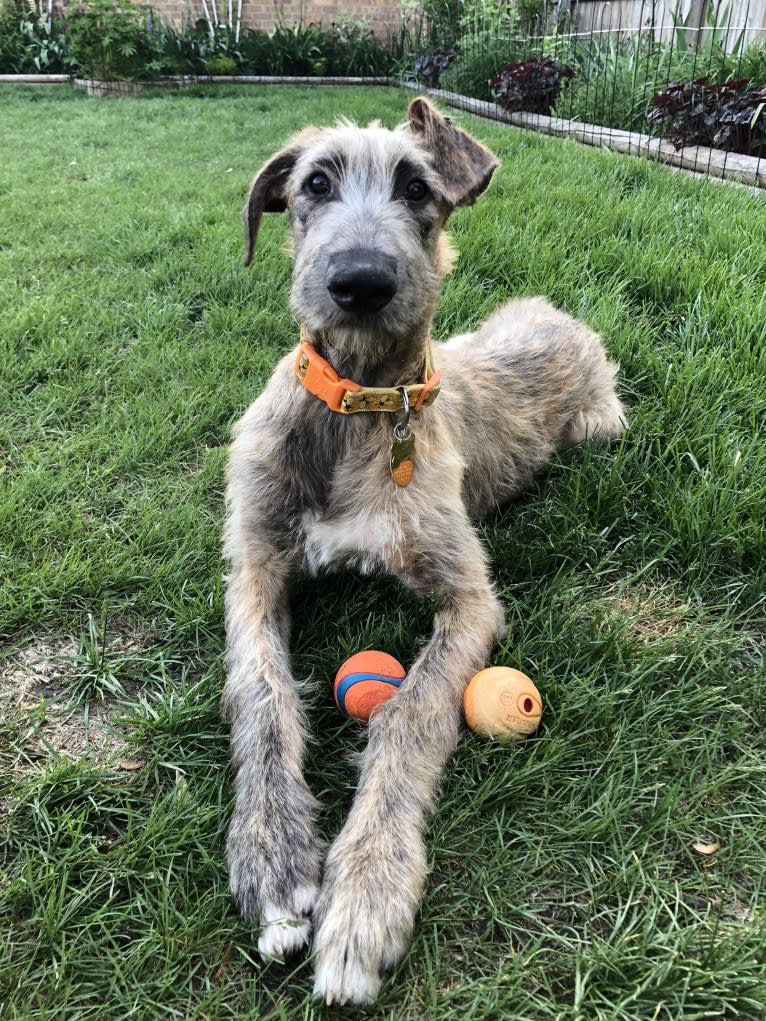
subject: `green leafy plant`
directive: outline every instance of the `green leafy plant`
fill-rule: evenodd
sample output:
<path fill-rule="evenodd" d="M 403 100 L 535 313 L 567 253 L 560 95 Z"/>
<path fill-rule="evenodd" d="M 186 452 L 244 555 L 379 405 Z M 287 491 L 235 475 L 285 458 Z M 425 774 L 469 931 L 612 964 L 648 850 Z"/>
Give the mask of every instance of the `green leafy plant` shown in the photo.
<path fill-rule="evenodd" d="M 672 41 L 657 40 L 648 32 L 578 39 L 565 33 L 546 41 L 545 52 L 555 45 L 557 55 L 568 49 L 567 58 L 577 66 L 577 79 L 564 84 L 556 109 L 558 115 L 625 130 L 646 131 L 649 126 L 648 116 L 652 106 L 652 97 L 664 91 L 670 82 L 693 81 L 704 75 L 711 83 L 723 83 L 731 79 L 750 78 L 755 82 L 766 82 L 766 46 L 753 44 L 745 48 L 745 30 L 733 38 L 728 29 L 729 15 L 726 7 L 709 11 L 704 33 L 694 28 L 690 16 L 673 15 L 674 31 Z"/>
<path fill-rule="evenodd" d="M 385 45 L 373 33 L 366 21 L 353 18 L 340 18 L 330 25 L 329 29 L 322 28 L 322 35 L 320 46 L 327 61 L 327 74 L 350 76 L 377 76 L 387 74 L 391 64 L 391 56 Z"/>
<path fill-rule="evenodd" d="M 28 66 L 27 53 L 27 44 L 22 27 L 22 16 L 20 16 L 19 5 L 15 0 L 6 0 L 0 11 L 0 72 L 13 74 L 23 72 L 32 69 Z"/>
<path fill-rule="evenodd" d="M 169 25 L 163 25 L 163 52 L 166 60 L 178 74 L 207 75 L 229 75 L 237 73 L 246 61 L 243 51 L 244 47 L 237 42 L 235 30 L 224 24 L 212 25 L 203 17 L 192 24 L 186 24 L 179 32 Z"/>
<path fill-rule="evenodd" d="M 458 23 L 462 33 L 473 34 L 480 32 L 492 32 L 500 34 L 518 30 L 520 22 L 520 11 L 516 4 L 507 2 L 507 0 L 463 0 L 459 7 L 460 12 Z M 533 4 L 536 0 L 530 0 Z"/>
<path fill-rule="evenodd" d="M 646 129 L 646 116 L 651 98 L 672 75 L 672 62 L 692 59 L 690 55 L 680 55 L 665 44 L 654 42 L 648 34 L 637 33 L 625 38 L 612 37 L 601 40 L 594 38 L 572 44 L 567 56 L 576 69 L 576 77 L 563 85 L 555 110 L 557 115 L 610 127 L 639 131 Z"/>
<path fill-rule="evenodd" d="M 205 63 L 205 69 L 206 73 L 212 76 L 228 76 L 235 75 L 238 69 L 237 62 L 233 57 L 226 55 L 210 57 Z"/>
<path fill-rule="evenodd" d="M 674 80 L 692 80 L 705 73 L 713 83 L 747 76 L 755 82 L 766 81 L 766 46 L 752 44 L 746 48 L 744 30 L 737 35 L 729 31 L 727 10 L 720 8 L 709 14 L 704 33 L 694 28 L 689 18 L 675 17 L 673 41 L 655 39 L 650 31 L 581 34 L 574 31 L 562 15 L 554 24 L 535 0 L 512 4 L 494 0 L 465 0 L 459 4 L 446 0 L 408 4 L 407 53 L 396 63 L 399 75 L 486 101 L 494 99 L 491 83 L 505 65 L 546 56 L 576 69 L 574 78 L 563 77 L 553 111 L 556 115 L 627 130 L 647 131 L 652 98 Z M 439 66 L 441 54 L 457 49 L 460 55 Z"/>
<path fill-rule="evenodd" d="M 58 73 L 67 71 L 65 35 L 65 23 L 62 11 L 56 4 L 49 9 L 34 0 L 27 2 L 23 0 L 5 0 L 0 13 L 0 73 Z"/>
<path fill-rule="evenodd" d="M 297 23 L 290 26 L 279 24 L 270 35 L 272 68 L 272 74 L 319 75 L 326 73 L 327 63 L 322 54 L 321 39 L 322 33 L 319 25 Z"/>
<path fill-rule="evenodd" d="M 490 82 L 503 65 L 523 58 L 529 54 L 529 48 L 521 36 L 509 30 L 499 34 L 488 31 L 462 37 L 459 44 L 461 51 L 459 59 L 455 60 L 441 76 L 440 84 L 445 89 L 489 101 L 493 99 Z"/>
<path fill-rule="evenodd" d="M 435 70 L 439 87 L 488 100 L 492 98 L 488 82 L 503 64 L 524 55 L 517 47 L 521 14 L 516 5 L 496 0 L 425 0 L 419 4 L 410 4 L 409 19 L 403 21 L 403 33 L 406 37 L 404 54 L 398 62 L 397 70 L 402 77 L 427 82 Z M 461 57 L 449 61 L 447 66 L 439 68 L 426 62 L 429 55 L 444 53 L 458 49 Z"/>
<path fill-rule="evenodd" d="M 155 25 L 151 7 L 147 5 L 135 5 L 128 0 L 89 0 L 68 19 L 67 36 L 70 61 L 81 76 L 101 80 L 144 80 L 158 77 L 167 67 L 164 51 L 163 32 Z"/>
<path fill-rule="evenodd" d="M 398 38 L 390 39 L 390 47 L 399 59 L 411 70 L 411 56 L 439 48 L 450 48 L 464 31 L 460 24 L 464 10 L 465 0 L 402 0 L 400 7 L 401 17 Z"/>
<path fill-rule="evenodd" d="M 246 73 L 269 75 L 334 76 L 373 76 L 386 74 L 391 66 L 391 55 L 382 42 L 375 37 L 366 22 L 349 19 L 341 19 L 327 27 L 320 24 L 280 24 L 269 34 L 254 30 L 247 32 L 241 40 L 242 66 Z"/>
<path fill-rule="evenodd" d="M 544 33 L 546 17 L 546 0 L 517 0 L 517 7 L 520 27 L 524 34 L 537 35 Z"/>
<path fill-rule="evenodd" d="M 71 668 L 69 672 L 69 687 L 70 695 L 74 701 L 83 702 L 100 699 L 110 694 L 124 694 L 124 689 L 119 677 L 122 665 L 119 659 L 110 653 L 106 617 L 98 622 L 93 614 L 89 613 L 87 619 L 87 631 L 79 637 L 77 652 L 71 656 Z"/>
<path fill-rule="evenodd" d="M 766 83 L 766 45 L 751 44 L 737 57 L 736 61 L 729 70 L 729 75 L 735 77 L 746 77 L 755 82 Z"/>

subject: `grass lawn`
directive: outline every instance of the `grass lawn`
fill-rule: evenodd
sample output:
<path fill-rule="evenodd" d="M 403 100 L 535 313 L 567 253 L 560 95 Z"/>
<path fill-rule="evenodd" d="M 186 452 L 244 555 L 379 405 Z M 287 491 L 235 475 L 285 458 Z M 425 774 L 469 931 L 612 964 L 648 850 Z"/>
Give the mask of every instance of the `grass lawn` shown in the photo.
<path fill-rule="evenodd" d="M 500 155 L 504 167 L 480 205 L 454 215 L 453 234 L 462 255 L 444 290 L 435 327 L 437 337 L 471 328 L 510 296 L 542 293 L 598 330 L 622 365 L 621 390 L 632 425 L 616 450 L 574 449 L 558 457 L 532 493 L 481 527 L 510 624 L 495 661 L 522 668 L 536 679 L 547 708 L 537 737 L 507 748 L 467 737 L 452 761 L 428 838 L 430 877 L 410 953 L 368 1017 L 397 1021 L 501 1018 L 522 1021 L 640 1021 L 763 1016 L 766 991 L 766 751 L 764 587 L 766 556 L 766 208 L 764 196 L 671 173 L 651 164 L 455 115 Z M 243 270 L 239 209 L 254 169 L 296 129 L 345 115 L 392 125 L 403 119 L 409 94 L 395 89 L 199 88 L 177 95 L 102 102 L 56 90 L 4 87 L 0 97 L 3 146 L 0 180 L 0 1010 L 3 1021 L 142 1019 L 322 1019 L 352 1015 L 312 1004 L 310 963 L 264 966 L 228 899 L 222 846 L 231 800 L 226 731 L 218 716 L 223 638 L 220 545 L 223 475 L 230 424 L 259 392 L 278 356 L 298 341 L 287 303 L 286 218 L 267 216 L 252 270 Z M 294 657 L 313 711 L 314 740 L 307 769 L 328 837 L 338 830 L 354 787 L 353 755 L 365 738 L 333 708 L 330 679 L 345 656 L 364 647 L 383 647 L 409 664 L 430 626 L 430 610 L 388 582 L 341 576 L 296 585 Z"/>

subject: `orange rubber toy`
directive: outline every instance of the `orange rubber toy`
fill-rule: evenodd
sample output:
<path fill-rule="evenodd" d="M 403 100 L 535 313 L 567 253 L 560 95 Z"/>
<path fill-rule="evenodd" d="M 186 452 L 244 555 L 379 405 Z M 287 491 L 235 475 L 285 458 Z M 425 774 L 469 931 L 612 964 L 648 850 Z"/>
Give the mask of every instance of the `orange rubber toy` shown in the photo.
<path fill-rule="evenodd" d="M 542 701 L 539 691 L 529 677 L 517 670 L 506 667 L 491 667 L 477 673 L 470 681 L 464 693 L 464 713 L 468 727 L 478 735 L 499 740 L 523 740 L 537 729 L 542 715 Z"/>

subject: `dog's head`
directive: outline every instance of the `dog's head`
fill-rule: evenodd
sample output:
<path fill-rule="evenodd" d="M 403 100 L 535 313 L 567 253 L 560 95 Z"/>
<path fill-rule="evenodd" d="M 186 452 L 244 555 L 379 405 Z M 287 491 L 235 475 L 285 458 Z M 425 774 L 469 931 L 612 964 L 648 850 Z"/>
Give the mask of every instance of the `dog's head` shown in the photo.
<path fill-rule="evenodd" d="M 471 205 L 486 188 L 499 162 L 488 149 L 435 110 L 425 99 L 417 98 L 409 105 L 408 130 L 386 130 L 374 124 L 363 129 L 347 122 L 324 130 L 309 128 L 297 135 L 259 171 L 251 186 L 243 212 L 246 240 L 245 265 L 251 262 L 262 214 L 290 209 L 295 263 L 291 296 L 292 307 L 311 332 L 333 331 L 336 336 L 347 334 L 350 348 L 362 344 L 370 332 L 396 340 L 407 336 L 431 316 L 440 279 L 450 268 L 453 255 L 442 229 L 455 206 Z"/>

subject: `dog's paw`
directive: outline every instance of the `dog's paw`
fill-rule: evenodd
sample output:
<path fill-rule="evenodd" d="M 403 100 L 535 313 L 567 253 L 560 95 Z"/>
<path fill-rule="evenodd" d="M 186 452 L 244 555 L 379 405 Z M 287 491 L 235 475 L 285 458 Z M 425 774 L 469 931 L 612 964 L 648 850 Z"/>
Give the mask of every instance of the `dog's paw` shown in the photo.
<path fill-rule="evenodd" d="M 345 1004 L 368 1005 L 374 1002 L 382 984 L 382 978 L 377 971 L 372 971 L 360 960 L 355 959 L 344 951 L 341 956 L 336 953 L 322 954 L 315 966 L 314 997 L 329 1004 Z"/>
<path fill-rule="evenodd" d="M 250 838 L 247 829 L 231 824 L 227 844 L 230 889 L 233 902 L 244 919 L 262 927 L 257 947 L 264 960 L 276 959 L 283 960 L 306 945 L 311 935 L 311 917 L 318 894 L 318 846 L 306 843 L 302 846 L 296 841 L 290 845 L 273 842 L 274 854 L 268 858 Z"/>
<path fill-rule="evenodd" d="M 407 842 L 409 854 L 403 855 L 380 834 L 376 844 L 364 833 L 355 833 L 354 824 L 348 824 L 331 849 L 326 863 L 323 883 L 315 911 L 314 958 L 315 978 L 314 995 L 329 1004 L 369 1004 L 377 997 L 387 972 L 401 959 L 408 947 L 425 872 L 425 859 L 422 842 L 412 833 Z"/>
<path fill-rule="evenodd" d="M 308 943 L 311 933 L 311 923 L 308 916 L 313 908 L 318 891 L 315 885 L 300 888 L 293 896 L 291 908 L 266 902 L 261 911 L 261 923 L 262 929 L 258 942 L 258 949 L 261 956 L 265 961 L 276 959 L 281 961 L 299 951 Z"/>
<path fill-rule="evenodd" d="M 230 823 L 226 844 L 229 884 L 232 900 L 245 920 L 263 927 L 258 949 L 265 958 L 282 958 L 304 946 L 310 935 L 310 919 L 318 894 L 321 846 L 316 837 L 313 825 L 314 802 L 305 786 L 293 791 L 294 799 L 280 816 L 267 800 L 259 799 L 256 792 L 243 807 L 238 801 Z"/>
<path fill-rule="evenodd" d="M 314 967 L 315 971 L 314 996 L 330 1004 L 370 1004 L 375 1000 L 381 987 L 385 968 L 395 962 L 404 950 L 406 943 L 399 947 L 386 945 L 391 934 L 386 931 L 386 908 L 379 904 L 377 912 L 371 912 L 366 897 L 354 898 L 337 890 L 328 905 L 322 907 L 314 938 Z"/>
<path fill-rule="evenodd" d="M 410 913 L 396 914 L 399 905 L 383 902 L 371 909 L 368 903 L 359 903 L 355 911 L 352 907 L 351 901 L 340 896 L 317 924 L 314 941 L 314 996 L 330 1004 L 345 1004 L 368 1005 L 377 998 L 387 972 L 397 964 L 406 951 L 412 926 Z"/>

